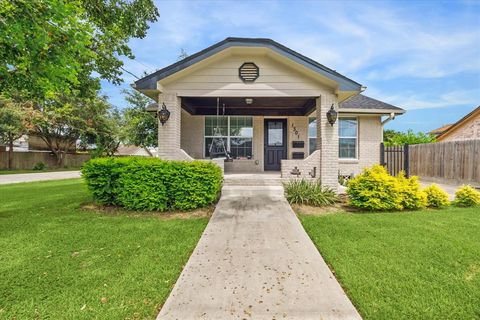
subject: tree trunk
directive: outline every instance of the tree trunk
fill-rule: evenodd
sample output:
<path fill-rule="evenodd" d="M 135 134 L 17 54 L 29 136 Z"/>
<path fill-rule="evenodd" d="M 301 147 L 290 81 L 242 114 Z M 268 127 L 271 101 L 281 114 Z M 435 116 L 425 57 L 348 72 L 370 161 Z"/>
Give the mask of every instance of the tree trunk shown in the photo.
<path fill-rule="evenodd" d="M 13 139 L 9 139 L 9 144 L 8 161 L 8 169 L 11 170 L 13 169 L 13 141 L 14 143 Z"/>

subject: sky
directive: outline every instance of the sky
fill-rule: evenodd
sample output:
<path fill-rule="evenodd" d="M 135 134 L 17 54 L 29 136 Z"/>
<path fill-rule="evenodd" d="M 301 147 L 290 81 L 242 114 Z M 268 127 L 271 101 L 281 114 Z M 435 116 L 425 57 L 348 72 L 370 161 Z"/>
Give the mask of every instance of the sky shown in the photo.
<path fill-rule="evenodd" d="M 455 122 L 480 104 L 480 0 L 449 1 L 230 1 L 155 1 L 160 13 L 159 20 L 151 25 L 147 35 L 144 39 L 131 39 L 130 44 L 136 60 L 124 59 L 125 69 L 138 76 L 146 72 L 150 73 L 177 61 L 182 49 L 190 55 L 228 37 L 270 38 L 366 86 L 365 95 L 406 109 L 407 113 L 388 123 L 386 128 L 404 131 L 409 130 L 426 132 L 446 124 Z M 122 108 L 126 105 L 121 90 L 129 88 L 136 79 L 125 72 L 123 85 L 117 87 L 102 80 L 102 91 L 116 107 Z"/>

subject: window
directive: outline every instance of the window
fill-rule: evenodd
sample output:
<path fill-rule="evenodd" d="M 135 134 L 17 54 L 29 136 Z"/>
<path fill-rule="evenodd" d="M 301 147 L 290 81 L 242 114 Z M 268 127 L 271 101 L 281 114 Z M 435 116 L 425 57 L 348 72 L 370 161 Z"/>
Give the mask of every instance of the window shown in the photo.
<path fill-rule="evenodd" d="M 357 118 L 339 118 L 339 158 L 348 159 L 357 159 Z M 312 154 L 316 150 L 317 146 L 317 138 L 316 117 L 310 117 L 309 120 L 308 130 L 309 144 L 309 153 Z"/>
<path fill-rule="evenodd" d="M 316 144 L 317 138 L 317 131 L 316 118 L 314 117 L 309 117 L 308 132 L 309 154 L 311 154 L 315 151 L 317 147 L 317 142 Z"/>
<path fill-rule="evenodd" d="M 357 118 L 339 118 L 339 158 L 348 159 L 357 159 Z"/>
<path fill-rule="evenodd" d="M 209 152 L 214 136 L 222 137 L 226 148 L 231 154 L 232 158 L 243 158 L 252 157 L 253 118 L 246 116 L 221 116 L 217 118 L 216 116 L 205 116 L 205 158 L 210 156 Z M 218 126 L 219 134 L 215 134 Z"/>

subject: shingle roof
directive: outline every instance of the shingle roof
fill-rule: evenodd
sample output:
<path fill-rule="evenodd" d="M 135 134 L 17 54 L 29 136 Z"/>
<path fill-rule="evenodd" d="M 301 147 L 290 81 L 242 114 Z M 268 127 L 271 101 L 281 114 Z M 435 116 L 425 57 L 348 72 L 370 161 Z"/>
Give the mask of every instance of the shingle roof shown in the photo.
<path fill-rule="evenodd" d="M 135 81 L 134 85 L 135 89 L 140 90 L 156 89 L 156 82 L 188 67 L 213 55 L 227 48 L 236 46 L 251 47 L 266 47 L 286 57 L 291 59 L 320 74 L 328 77 L 339 83 L 340 90 L 357 91 L 361 90 L 362 85 L 347 77 L 293 50 L 270 39 L 264 38 L 243 38 L 229 37 L 207 48 L 189 56 L 186 58 Z"/>
<path fill-rule="evenodd" d="M 359 94 L 339 104 L 340 109 L 358 109 L 381 110 L 398 111 L 398 113 L 403 113 L 406 111 L 403 109 L 384 102 L 371 98 L 362 94 Z"/>

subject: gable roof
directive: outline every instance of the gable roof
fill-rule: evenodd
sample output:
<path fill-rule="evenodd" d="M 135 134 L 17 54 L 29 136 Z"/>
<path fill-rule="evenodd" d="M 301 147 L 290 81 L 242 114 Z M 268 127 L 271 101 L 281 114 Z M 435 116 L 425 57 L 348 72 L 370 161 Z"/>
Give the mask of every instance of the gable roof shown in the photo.
<path fill-rule="evenodd" d="M 437 136 L 437 139 L 440 140 L 445 137 L 447 136 L 463 124 L 475 116 L 479 116 L 480 118 L 480 105 L 473 110 L 462 118 L 453 124 L 446 130 L 444 132 Z"/>
<path fill-rule="evenodd" d="M 429 132 L 429 134 L 435 135 L 437 136 L 443 133 L 450 128 L 453 124 L 446 124 Z"/>
<path fill-rule="evenodd" d="M 405 113 L 405 110 L 401 108 L 392 105 L 369 97 L 362 94 L 358 94 L 339 104 L 339 112 L 360 112 L 367 113 L 371 112 L 378 113 L 390 113 L 401 114 Z"/>
<path fill-rule="evenodd" d="M 189 56 L 184 59 L 157 71 L 134 82 L 134 88 L 138 90 L 155 90 L 157 82 L 167 77 L 207 58 L 219 52 L 231 47 L 263 47 L 268 48 L 275 52 L 296 62 L 340 84 L 338 89 L 346 91 L 361 91 L 362 85 L 349 78 L 293 50 L 270 39 L 264 38 L 242 38 L 230 37 L 207 48 Z"/>

